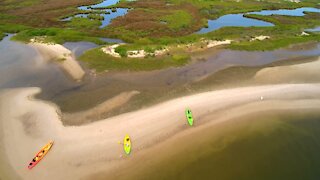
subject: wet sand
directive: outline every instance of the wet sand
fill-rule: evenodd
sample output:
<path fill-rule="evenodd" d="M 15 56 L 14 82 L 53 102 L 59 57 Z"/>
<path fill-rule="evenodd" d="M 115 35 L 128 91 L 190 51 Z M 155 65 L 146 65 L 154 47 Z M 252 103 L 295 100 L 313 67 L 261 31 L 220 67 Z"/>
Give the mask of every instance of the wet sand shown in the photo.
<path fill-rule="evenodd" d="M 209 124 L 202 127 L 201 131 L 195 131 L 176 136 L 157 146 L 151 148 L 135 156 L 122 168 L 127 171 L 115 171 L 112 175 L 102 172 L 89 176 L 83 179 L 94 179 L 101 180 L 107 177 L 113 179 L 152 180 L 174 179 L 178 180 L 209 179 L 229 180 L 238 179 L 244 180 L 269 179 L 290 179 L 294 180 L 307 179 L 317 179 L 320 174 L 318 170 L 320 163 L 320 156 L 318 155 L 320 142 L 319 137 L 320 112 L 318 107 L 318 109 L 260 111 L 255 113 L 250 113 L 244 116 L 238 116 L 223 123 L 215 124 L 211 126 Z"/>
<path fill-rule="evenodd" d="M 76 60 L 72 52 L 63 46 L 59 44 L 51 44 L 35 42 L 32 42 L 28 44 L 38 50 L 41 55 L 47 60 L 54 60 L 60 65 L 61 65 L 62 69 L 75 80 L 80 81 L 84 77 L 85 73 L 85 72 Z"/>
<path fill-rule="evenodd" d="M 256 74 L 254 81 L 264 81 L 259 74 L 264 73 L 269 76 L 275 72 L 280 73 L 278 85 L 263 85 L 259 86 L 247 84 L 247 87 L 231 87 L 227 89 L 209 91 L 174 99 L 132 112 L 123 114 L 81 126 L 64 126 L 61 117 L 62 113 L 59 107 L 51 102 L 35 99 L 35 95 L 41 92 L 40 88 L 19 88 L 0 90 L 0 153 L 0 179 L 16 179 L 16 175 L 23 179 L 62 179 L 103 178 L 107 177 L 122 178 L 127 177 L 122 172 L 122 168 L 141 162 L 154 163 L 147 159 L 169 145 L 176 144 L 181 148 L 185 148 L 191 145 L 181 140 L 187 137 L 201 133 L 204 129 L 214 131 L 222 123 L 241 123 L 238 119 L 243 119 L 253 113 L 281 111 L 319 111 L 320 105 L 320 86 L 319 81 L 320 73 L 313 69 L 319 69 L 320 64 L 316 61 L 292 66 L 283 66 L 279 72 L 276 67 L 263 69 Z M 92 109 L 76 114 L 71 118 L 78 118 L 75 116 L 91 115 L 96 114 L 90 110 L 100 111 L 106 108 L 111 109 L 125 103 L 134 96 L 138 96 L 132 84 L 139 86 L 139 81 L 126 85 L 132 89 L 122 94 L 117 93 L 110 101 L 104 101 Z M 50 140 L 56 141 L 53 148 L 43 160 L 31 171 L 27 170 L 27 165 L 37 151 Z M 131 135 L 133 144 L 133 151 L 130 157 L 125 157 L 120 142 L 126 133 Z M 194 70 L 205 67 L 204 62 L 198 62 L 195 67 L 191 65 L 180 69 L 185 75 L 178 72 L 175 77 L 193 76 Z M 188 127 L 184 116 L 185 107 L 191 107 L 196 120 L 195 127 Z M 310 75 L 302 72 L 312 72 L 314 77 L 313 82 L 293 82 L 289 79 L 298 78 L 303 80 Z M 148 77 L 137 73 L 141 78 L 135 79 L 144 80 L 148 86 L 157 76 Z M 130 77 L 129 74 L 117 74 L 118 77 Z M 130 82 L 130 80 L 118 78 L 119 81 Z M 174 72 L 171 68 L 161 72 Z M 175 153 L 174 147 L 166 150 Z M 214 66 L 212 61 L 212 67 L 221 67 L 217 61 L 218 66 Z M 160 82 L 155 88 L 162 87 Z M 185 83 L 182 77 L 179 82 Z M 162 71 L 150 72 L 156 74 Z M 86 87 L 84 93 L 89 93 Z M 222 57 L 221 62 L 227 60 Z M 192 68 L 188 72 L 185 68 Z M 102 89 L 101 93 L 107 93 Z M 273 59 L 273 56 L 266 59 Z"/>
<path fill-rule="evenodd" d="M 152 107 L 129 113 L 79 127 L 64 127 L 60 120 L 58 107 L 50 103 L 30 98 L 34 94 L 39 92 L 39 88 L 31 88 L 2 91 L 1 96 L 1 118 L 3 137 L 2 144 L 10 165 L 17 174 L 24 179 L 78 179 L 100 171 L 113 173 L 120 170 L 121 166 L 129 161 L 139 162 L 139 158 L 135 158 L 143 155 L 144 151 L 161 142 L 164 143 L 172 137 L 183 137 L 185 133 L 201 132 L 202 128 L 209 127 L 214 129 L 214 125 L 252 113 L 260 111 L 318 109 L 320 105 L 320 84 L 285 84 L 280 85 L 240 88 L 203 93 L 187 97 L 175 99 Z M 36 168 L 29 172 L 26 166 L 36 151 L 51 139 L 55 140 L 55 144 L 52 150 Z M 131 135 L 133 143 L 133 152 L 130 158 L 124 157 L 122 147 L 118 143 L 126 133 Z M 191 107 L 196 120 L 196 126 L 190 130 L 186 124 L 184 113 L 184 107 Z M 259 100 L 262 95 L 264 100 Z"/>
<path fill-rule="evenodd" d="M 110 113 L 103 113 L 102 118 L 110 117 L 121 113 L 128 112 L 168 100 L 175 97 L 197 92 L 202 91 L 200 87 L 196 89 L 191 88 L 194 83 L 201 82 L 206 84 L 203 86 L 211 85 L 215 86 L 218 82 L 211 82 L 206 79 L 225 69 L 232 67 L 256 67 L 271 66 L 278 61 L 284 61 L 289 63 L 294 60 L 307 58 L 319 55 L 320 44 L 309 44 L 297 49 L 283 49 L 267 52 L 253 52 L 237 51 L 215 48 L 199 53 L 194 54 L 191 63 L 182 67 L 170 68 L 148 72 L 109 72 L 96 76 L 86 69 L 86 75 L 82 82 L 75 82 L 53 61 L 47 62 L 43 56 L 37 56 L 37 52 L 28 46 L 17 42 L 9 41 L 11 35 L 0 42 L 1 64 L 0 71 L 1 75 L 0 82 L 0 88 L 29 87 L 41 87 L 42 93 L 36 97 L 56 103 L 61 109 L 63 113 L 72 113 L 91 109 L 100 104 L 124 92 L 137 91 L 141 93 L 133 97 L 130 101 L 120 108 L 116 108 Z M 81 42 L 67 45 L 71 52 L 78 53 L 93 45 Z M 243 72 L 246 73 L 246 69 L 233 73 L 226 74 L 225 77 L 230 77 L 236 80 Z M 78 125 L 66 120 L 63 124 L 72 125 Z M 218 81 L 222 83 L 228 78 L 223 78 Z M 224 84 L 225 87 L 229 87 L 229 84 Z"/>

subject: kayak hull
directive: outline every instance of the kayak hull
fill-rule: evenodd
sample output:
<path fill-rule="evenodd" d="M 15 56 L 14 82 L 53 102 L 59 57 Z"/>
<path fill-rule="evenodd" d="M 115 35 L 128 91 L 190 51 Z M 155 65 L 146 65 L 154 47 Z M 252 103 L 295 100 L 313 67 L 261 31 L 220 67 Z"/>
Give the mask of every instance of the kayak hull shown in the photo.
<path fill-rule="evenodd" d="M 185 116 L 186 114 L 187 121 L 190 126 L 193 126 L 194 122 L 193 116 L 191 111 L 188 107 L 185 111 Z"/>
<path fill-rule="evenodd" d="M 41 149 L 35 156 L 30 163 L 29 162 L 28 168 L 31 169 L 37 165 L 49 151 L 53 145 L 53 143 L 55 142 L 51 141 L 42 148 Z"/>
<path fill-rule="evenodd" d="M 128 156 L 130 154 L 131 150 L 131 139 L 127 134 L 124 139 L 123 145 L 124 147 L 124 151 Z"/>

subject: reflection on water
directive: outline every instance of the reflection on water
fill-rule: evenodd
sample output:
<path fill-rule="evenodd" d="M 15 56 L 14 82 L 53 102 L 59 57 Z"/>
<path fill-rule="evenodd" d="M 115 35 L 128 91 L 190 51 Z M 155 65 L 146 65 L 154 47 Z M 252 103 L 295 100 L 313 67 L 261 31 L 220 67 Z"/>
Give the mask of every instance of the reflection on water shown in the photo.
<path fill-rule="evenodd" d="M 219 29 L 223 27 L 228 27 L 235 26 L 244 27 L 257 26 L 262 27 L 275 26 L 271 23 L 260 20 L 253 19 L 249 18 L 243 17 L 243 14 L 227 14 L 229 15 L 225 15 L 215 20 L 208 20 L 208 26 L 207 28 L 203 28 L 199 31 L 196 33 L 201 34 L 207 33 L 218 29 Z"/>
<path fill-rule="evenodd" d="M 230 14 L 222 16 L 221 17 L 215 20 L 208 20 L 208 26 L 207 28 L 203 28 L 196 33 L 201 34 L 202 34 L 210 32 L 219 29 L 223 27 L 229 27 L 233 26 L 244 27 L 256 26 L 258 27 L 275 26 L 271 23 L 267 22 L 260 20 L 259 20 L 243 17 L 244 14 Z M 305 8 L 300 8 L 289 10 L 285 9 L 273 10 L 266 10 L 255 12 L 246 13 L 249 14 L 270 15 L 274 14 L 281 15 L 298 16 L 302 16 L 306 15 L 304 13 L 305 11 L 310 12 L 320 12 L 320 9 L 315 8 L 303 7 Z"/>
<path fill-rule="evenodd" d="M 257 12 L 252 12 L 247 14 L 251 14 L 266 15 L 279 15 L 296 16 L 303 16 L 306 14 L 303 12 L 315 12 L 320 13 L 320 9 L 307 7 L 302 7 L 304 8 L 291 9 L 287 9 L 271 10 L 265 10 Z"/>
<path fill-rule="evenodd" d="M 114 5 L 118 3 L 120 1 L 118 0 L 104 0 L 104 1 L 98 4 L 93 5 L 89 6 L 81 6 L 77 8 L 80 10 L 88 11 L 89 13 L 93 10 L 98 10 L 101 12 L 93 13 L 105 17 L 103 18 L 105 19 L 101 20 L 101 24 L 100 28 L 103 28 L 109 25 L 113 19 L 118 18 L 116 17 L 122 16 L 128 13 L 128 8 L 121 8 L 107 9 L 108 6 Z M 88 14 L 84 14 L 86 13 L 82 14 L 78 14 L 74 16 L 68 17 L 61 20 L 62 21 L 70 21 L 74 18 L 88 18 Z"/>
<path fill-rule="evenodd" d="M 88 10 L 96 8 L 106 8 L 106 7 L 114 5 L 120 2 L 120 0 L 105 0 L 102 2 L 94 5 L 84 6 L 80 6 L 79 9 L 82 10 Z"/>
<path fill-rule="evenodd" d="M 4 38 L 0 43 L 0 89 L 6 88 L 21 87 L 41 87 L 46 93 L 50 94 L 54 94 L 62 91 L 76 86 L 61 69 L 60 67 L 53 63 L 46 63 L 44 59 L 38 55 L 37 51 L 27 45 L 9 40 L 13 35 L 8 35 L 10 36 Z"/>

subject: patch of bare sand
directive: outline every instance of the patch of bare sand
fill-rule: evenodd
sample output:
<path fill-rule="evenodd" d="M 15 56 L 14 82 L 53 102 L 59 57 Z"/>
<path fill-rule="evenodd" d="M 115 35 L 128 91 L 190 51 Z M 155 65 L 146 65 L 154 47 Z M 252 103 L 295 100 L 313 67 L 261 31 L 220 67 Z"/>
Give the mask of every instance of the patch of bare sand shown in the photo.
<path fill-rule="evenodd" d="M 60 121 L 59 110 L 56 106 L 39 100 L 28 98 L 39 92 L 39 88 L 32 88 L 7 90 L 0 93 L 0 122 L 2 126 L 4 151 L 10 165 L 17 174 L 24 179 L 79 179 L 95 173 L 104 172 L 111 176 L 120 170 L 123 165 L 129 163 L 140 162 L 145 151 L 176 136 L 183 136 L 183 133 L 189 133 L 201 131 L 202 124 L 222 123 L 238 116 L 242 116 L 247 113 L 258 112 L 263 110 L 292 109 L 306 109 L 320 106 L 320 84 L 285 84 L 277 85 L 250 87 L 208 92 L 176 99 L 134 112 L 124 114 L 86 125 L 77 127 L 64 127 Z M 27 169 L 27 165 L 36 152 L 51 139 L 56 141 L 53 148 L 43 160 L 31 171 Z M 117 143 L 123 139 L 125 134 L 130 134 L 132 138 L 133 150 L 130 158 L 123 156 L 123 147 Z M 190 129 L 186 124 L 184 112 L 186 107 L 191 107 L 196 120 L 195 127 Z M 38 133 L 35 137 L 29 133 L 34 131 Z M 264 100 L 259 99 L 263 96 Z M 31 121 L 26 123 L 22 121 Z"/>
<path fill-rule="evenodd" d="M 32 42 L 28 44 L 30 45 L 36 49 L 45 59 L 54 59 L 63 69 L 66 72 L 74 79 L 78 81 L 79 81 L 84 77 L 85 73 L 85 72 L 79 64 L 75 59 L 75 58 L 71 51 L 59 44 L 44 43 L 38 42 Z"/>
<path fill-rule="evenodd" d="M 82 125 L 85 122 L 91 122 L 97 119 L 101 119 L 101 117 L 100 116 L 113 110 L 120 107 L 129 101 L 131 98 L 140 93 L 141 92 L 136 91 L 133 91 L 129 92 L 124 92 L 110 99 L 109 99 L 93 108 L 84 111 L 73 113 L 67 113 L 63 114 L 63 118 L 65 119 L 72 124 L 78 124 L 81 122 Z"/>
<path fill-rule="evenodd" d="M 263 82 L 277 83 L 290 82 L 294 83 L 295 82 L 315 82 L 315 81 L 319 82 L 320 80 L 320 56 L 316 61 L 305 63 L 293 65 L 286 66 L 272 67 L 264 68 L 257 72 L 254 78 L 256 81 Z"/>

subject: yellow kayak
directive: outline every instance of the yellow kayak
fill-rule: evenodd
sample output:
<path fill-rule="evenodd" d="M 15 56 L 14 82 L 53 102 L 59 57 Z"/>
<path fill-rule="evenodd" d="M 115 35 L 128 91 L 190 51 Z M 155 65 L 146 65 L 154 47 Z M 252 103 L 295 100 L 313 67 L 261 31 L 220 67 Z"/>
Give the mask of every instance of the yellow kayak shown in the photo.
<path fill-rule="evenodd" d="M 130 135 L 126 135 L 124 139 L 123 146 L 124 146 L 124 150 L 127 155 L 129 155 L 131 151 L 131 140 L 129 136 Z"/>
<path fill-rule="evenodd" d="M 29 164 L 28 167 L 30 169 L 31 169 L 40 162 L 40 161 L 48 152 L 51 148 L 54 142 L 52 141 L 51 141 L 43 147 L 36 155 Z"/>

